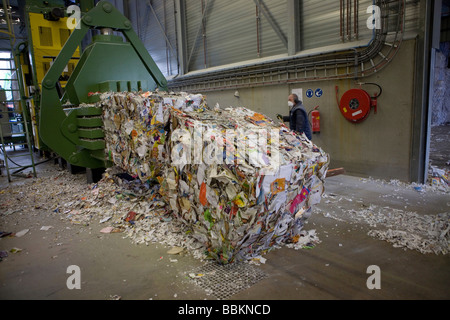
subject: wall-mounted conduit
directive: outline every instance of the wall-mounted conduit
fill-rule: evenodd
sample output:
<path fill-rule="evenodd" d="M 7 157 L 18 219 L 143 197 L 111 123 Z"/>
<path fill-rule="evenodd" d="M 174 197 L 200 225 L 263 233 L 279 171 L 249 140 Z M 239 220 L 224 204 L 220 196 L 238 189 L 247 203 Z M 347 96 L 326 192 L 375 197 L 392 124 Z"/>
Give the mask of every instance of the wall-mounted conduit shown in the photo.
<path fill-rule="evenodd" d="M 295 83 L 337 79 L 360 78 L 369 76 L 379 71 L 393 59 L 398 51 L 403 38 L 405 19 L 405 0 L 376 0 L 376 4 L 381 10 L 381 28 L 373 30 L 373 37 L 367 46 L 346 49 L 323 53 L 319 53 L 307 56 L 294 56 L 262 63 L 187 75 L 175 78 L 169 81 L 169 89 L 176 91 L 203 92 L 215 90 L 281 84 Z M 353 30 L 357 35 L 357 23 Z M 344 36 L 344 31 L 341 25 L 341 36 Z M 341 22 L 345 14 L 341 11 Z M 349 23 L 348 28 L 352 29 Z"/>

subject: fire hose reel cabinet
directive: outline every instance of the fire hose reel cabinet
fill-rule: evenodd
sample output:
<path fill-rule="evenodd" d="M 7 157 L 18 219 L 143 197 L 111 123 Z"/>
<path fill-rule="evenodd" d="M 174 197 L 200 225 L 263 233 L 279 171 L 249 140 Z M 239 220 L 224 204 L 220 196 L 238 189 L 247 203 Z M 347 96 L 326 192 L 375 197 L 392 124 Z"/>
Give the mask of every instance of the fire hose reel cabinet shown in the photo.
<path fill-rule="evenodd" d="M 370 113 L 371 108 L 374 107 L 376 114 L 377 101 L 377 97 L 372 97 L 365 91 L 361 89 L 351 89 L 345 92 L 340 101 L 339 107 L 341 112 L 345 118 L 349 121 L 354 123 L 358 123 L 363 121 L 367 118 Z"/>

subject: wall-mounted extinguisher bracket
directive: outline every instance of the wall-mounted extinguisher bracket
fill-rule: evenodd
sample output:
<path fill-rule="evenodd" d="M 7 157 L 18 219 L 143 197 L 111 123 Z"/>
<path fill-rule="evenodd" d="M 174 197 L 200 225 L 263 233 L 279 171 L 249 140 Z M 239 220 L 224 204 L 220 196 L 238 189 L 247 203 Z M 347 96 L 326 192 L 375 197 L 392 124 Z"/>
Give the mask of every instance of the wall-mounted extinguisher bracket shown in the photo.
<path fill-rule="evenodd" d="M 374 109 L 374 114 L 377 114 L 377 108 L 378 96 L 376 93 L 375 96 L 371 97 L 371 107 L 375 108 Z"/>

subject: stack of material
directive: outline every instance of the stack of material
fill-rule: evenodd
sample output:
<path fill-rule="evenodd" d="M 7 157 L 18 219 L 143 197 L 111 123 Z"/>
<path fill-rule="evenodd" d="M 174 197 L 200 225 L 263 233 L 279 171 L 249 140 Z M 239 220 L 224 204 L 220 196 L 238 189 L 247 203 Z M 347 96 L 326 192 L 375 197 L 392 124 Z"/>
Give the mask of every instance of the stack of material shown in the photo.
<path fill-rule="evenodd" d="M 429 167 L 429 171 L 428 176 L 429 184 L 434 187 L 441 191 L 445 192 L 449 192 L 450 190 L 450 170 L 446 170 L 430 165 Z"/>
<path fill-rule="evenodd" d="M 223 263 L 257 257 L 276 245 L 287 241 L 296 243 L 302 235 L 301 231 L 305 220 L 311 214 L 311 206 L 319 202 L 323 193 L 323 184 L 329 164 L 329 156 L 302 135 L 297 135 L 283 125 L 277 124 L 265 116 L 244 108 L 207 109 L 204 97 L 183 94 L 166 96 L 156 93 L 139 94 L 135 93 L 115 93 L 102 96 L 108 156 L 120 167 L 144 180 L 156 177 L 161 184 L 160 192 L 175 216 L 189 226 L 193 237 L 203 243 L 210 256 Z"/>
<path fill-rule="evenodd" d="M 144 182 L 152 179 L 160 175 L 163 168 L 166 164 L 165 141 L 168 133 L 166 127 L 170 119 L 170 109 L 174 106 L 182 110 L 191 111 L 195 108 L 203 108 L 205 103 L 201 95 L 163 95 L 149 92 L 142 94 L 124 92 L 122 93 L 108 93 L 102 94 L 100 103 L 104 110 L 103 117 L 107 157 L 110 161 L 130 174 Z"/>

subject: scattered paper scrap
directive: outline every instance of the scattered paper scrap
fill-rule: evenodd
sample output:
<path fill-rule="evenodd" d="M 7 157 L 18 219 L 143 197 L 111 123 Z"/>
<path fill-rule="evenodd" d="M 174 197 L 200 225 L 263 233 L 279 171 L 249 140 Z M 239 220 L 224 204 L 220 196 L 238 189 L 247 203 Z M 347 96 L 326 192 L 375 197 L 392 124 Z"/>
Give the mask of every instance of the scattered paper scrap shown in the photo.
<path fill-rule="evenodd" d="M 15 232 L 15 237 L 21 237 L 28 233 L 29 231 L 29 229 L 24 229 L 20 231 L 16 233 Z"/>
<path fill-rule="evenodd" d="M 101 233 L 109 234 L 110 233 L 118 233 L 122 232 L 122 229 L 121 228 L 109 226 L 110 227 L 106 227 L 100 230 Z"/>
<path fill-rule="evenodd" d="M 184 248 L 180 247 L 175 247 L 171 248 L 168 252 L 167 250 L 167 254 L 174 255 L 176 255 L 182 253 L 184 250 Z"/>

